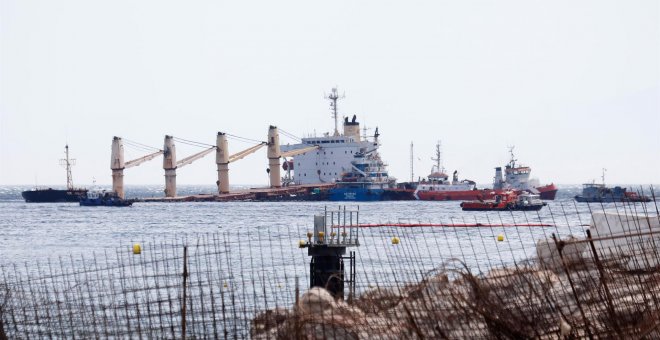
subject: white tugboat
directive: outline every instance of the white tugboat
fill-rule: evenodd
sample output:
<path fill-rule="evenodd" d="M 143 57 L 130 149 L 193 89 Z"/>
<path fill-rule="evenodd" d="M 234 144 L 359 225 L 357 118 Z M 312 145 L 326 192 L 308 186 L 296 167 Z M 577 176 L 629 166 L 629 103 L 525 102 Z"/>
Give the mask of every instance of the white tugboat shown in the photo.
<path fill-rule="evenodd" d="M 553 183 L 541 186 L 537 183 L 538 181 L 529 179 L 531 171 L 530 167 L 517 164 L 513 152 L 514 147 L 510 147 L 509 151 L 511 156 L 511 160 L 505 167 L 505 176 L 503 180 L 502 175 L 502 167 L 495 167 L 495 175 L 493 183 L 493 189 L 497 191 L 508 190 L 528 191 L 528 192 L 539 195 L 541 199 L 550 200 L 554 200 L 558 189 Z"/>

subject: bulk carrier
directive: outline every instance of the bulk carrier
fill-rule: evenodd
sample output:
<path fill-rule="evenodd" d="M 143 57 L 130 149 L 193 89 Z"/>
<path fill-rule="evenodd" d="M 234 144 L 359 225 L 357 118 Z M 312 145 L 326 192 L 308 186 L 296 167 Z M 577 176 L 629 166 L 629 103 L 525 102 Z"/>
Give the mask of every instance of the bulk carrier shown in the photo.
<path fill-rule="evenodd" d="M 338 100 L 344 97 L 339 95 L 337 88 L 333 88 L 327 98 L 330 102 L 331 113 L 335 124 L 334 133 L 325 133 L 321 136 L 312 136 L 301 139 L 301 143 L 280 146 L 283 153 L 319 145 L 318 149 L 293 156 L 290 160 L 284 159 L 285 169 L 288 173 L 284 180 L 284 185 L 303 185 L 327 183 L 333 183 L 337 186 L 330 190 L 330 199 L 340 201 L 375 201 L 387 199 L 404 199 L 394 186 L 395 179 L 388 176 L 385 163 L 381 161 L 379 153 L 378 128 L 375 132 L 372 140 L 368 140 L 365 128 L 365 136 L 360 136 L 360 125 L 355 114 L 350 120 L 347 116 L 343 120 L 343 130 L 340 134 L 339 126 Z M 411 192 L 407 199 L 414 199 Z"/>

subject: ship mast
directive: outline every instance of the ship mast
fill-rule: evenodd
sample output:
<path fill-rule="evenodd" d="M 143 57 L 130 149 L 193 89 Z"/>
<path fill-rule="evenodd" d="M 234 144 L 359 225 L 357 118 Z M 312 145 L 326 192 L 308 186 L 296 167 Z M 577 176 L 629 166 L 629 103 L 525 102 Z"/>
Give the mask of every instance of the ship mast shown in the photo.
<path fill-rule="evenodd" d="M 605 184 L 605 173 L 607 170 L 606 168 L 602 168 L 602 174 L 601 179 L 602 177 L 602 183 L 604 187 Z"/>
<path fill-rule="evenodd" d="M 343 95 L 339 96 L 338 91 L 336 87 L 332 88 L 332 89 L 330 94 L 325 97 L 330 100 L 330 106 L 331 112 L 335 122 L 335 125 L 334 136 L 338 136 L 340 135 L 338 129 L 338 115 L 337 100 L 345 98 L 345 95 Z"/>
<path fill-rule="evenodd" d="M 436 161 L 436 165 L 435 166 L 438 172 L 444 173 L 444 168 L 442 167 L 441 160 L 441 143 L 439 140 L 436 145 L 436 158 L 430 158 L 434 161 Z"/>
<path fill-rule="evenodd" d="M 510 145 L 509 150 L 511 157 L 511 159 L 509 164 L 511 168 L 515 168 L 515 164 L 516 160 L 514 156 L 513 149 L 514 151 L 515 146 L 511 146 Z"/>
<path fill-rule="evenodd" d="M 69 156 L 69 148 L 67 143 L 65 146 L 65 152 L 66 158 L 64 159 L 60 159 L 60 165 L 65 167 L 66 168 L 67 176 L 67 189 L 69 190 L 73 190 L 74 188 L 72 178 L 71 166 L 75 165 L 76 161 L 75 159 L 70 159 Z"/>
<path fill-rule="evenodd" d="M 413 143 L 411 140 L 410 147 L 410 173 L 411 177 L 410 181 L 413 182 L 414 182 L 414 158 L 413 147 Z"/>

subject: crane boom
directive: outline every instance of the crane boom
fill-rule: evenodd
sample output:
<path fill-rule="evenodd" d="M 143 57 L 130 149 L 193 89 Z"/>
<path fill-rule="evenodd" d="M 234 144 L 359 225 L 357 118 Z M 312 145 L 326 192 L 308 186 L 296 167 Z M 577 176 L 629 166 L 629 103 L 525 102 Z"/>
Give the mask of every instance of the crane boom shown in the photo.
<path fill-rule="evenodd" d="M 127 162 L 125 162 L 124 169 L 130 168 L 136 166 L 137 166 L 145 162 L 153 159 L 162 154 L 163 154 L 163 150 L 159 150 L 159 151 L 147 155 Z"/>
<path fill-rule="evenodd" d="M 316 145 L 314 146 L 309 147 L 298 149 L 297 149 L 286 152 L 281 153 L 281 157 L 289 157 L 294 156 L 320 148 L 320 146 Z"/>
<path fill-rule="evenodd" d="M 177 167 L 178 168 L 190 164 L 195 161 L 201 158 L 202 158 L 215 150 L 217 148 L 214 146 L 200 152 L 196 154 L 194 154 L 181 160 L 176 163 Z"/>
<path fill-rule="evenodd" d="M 229 156 L 229 162 L 233 162 L 241 159 L 255 152 L 268 143 L 263 142 L 259 144 L 242 151 L 239 152 L 233 155 Z"/>

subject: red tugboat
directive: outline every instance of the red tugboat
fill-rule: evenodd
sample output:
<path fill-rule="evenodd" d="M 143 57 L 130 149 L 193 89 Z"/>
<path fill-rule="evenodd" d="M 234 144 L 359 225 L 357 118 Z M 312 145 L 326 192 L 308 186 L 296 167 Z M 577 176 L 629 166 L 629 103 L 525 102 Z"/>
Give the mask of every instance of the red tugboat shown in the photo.
<path fill-rule="evenodd" d="M 540 199 L 539 195 L 527 193 L 518 194 L 513 191 L 507 191 L 496 194 L 494 199 L 490 200 L 464 201 L 460 205 L 463 211 L 537 211 L 544 207 L 547 204 Z"/>
<path fill-rule="evenodd" d="M 538 194 L 542 200 L 554 200 L 558 189 L 553 183 L 542 186 L 538 184 L 538 180 L 533 179 L 529 179 L 531 171 L 531 167 L 525 166 L 517 165 L 513 152 L 514 147 L 510 147 L 511 160 L 505 167 L 505 176 L 503 180 L 502 175 L 502 167 L 495 167 L 495 175 L 493 185 L 493 189 L 499 192 L 505 190 L 527 191 L 533 194 Z"/>

